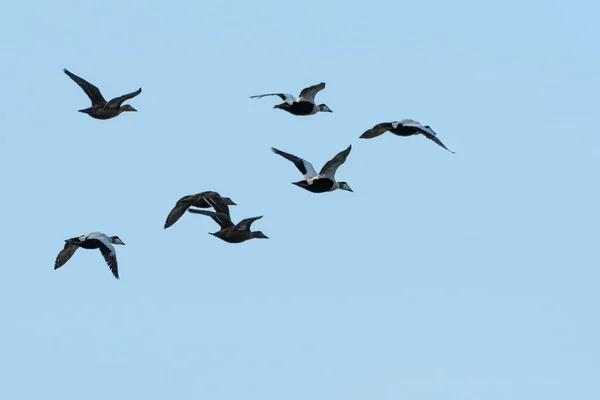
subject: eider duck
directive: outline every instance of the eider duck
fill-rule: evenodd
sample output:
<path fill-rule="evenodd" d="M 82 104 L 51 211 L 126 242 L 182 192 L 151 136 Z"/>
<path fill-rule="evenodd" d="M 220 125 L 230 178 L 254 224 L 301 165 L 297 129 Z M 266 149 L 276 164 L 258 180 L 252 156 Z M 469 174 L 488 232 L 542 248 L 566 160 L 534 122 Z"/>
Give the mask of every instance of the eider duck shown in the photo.
<path fill-rule="evenodd" d="M 316 114 L 318 112 L 333 112 L 326 104 L 315 104 L 314 98 L 318 92 L 325 88 L 325 83 L 320 83 L 301 90 L 300 97 L 296 98 L 290 94 L 280 93 L 274 93 L 251 96 L 249 98 L 258 98 L 275 95 L 280 97 L 284 102 L 273 107 L 274 108 L 279 108 L 297 116 L 304 116 Z"/>
<path fill-rule="evenodd" d="M 178 200 L 175 206 L 168 215 L 168 216 L 164 225 L 164 229 L 168 228 L 178 221 L 185 212 L 190 206 L 201 208 L 209 208 L 213 206 L 206 199 L 211 198 L 214 203 L 218 204 L 219 209 L 224 210 L 229 214 L 228 206 L 233 206 L 237 205 L 229 197 L 221 197 L 219 193 L 212 191 L 203 192 L 191 195 L 185 196 Z"/>
<path fill-rule="evenodd" d="M 251 224 L 255 221 L 262 218 L 262 216 L 244 219 L 236 224 L 232 222 L 228 213 L 226 210 L 221 208 L 210 197 L 206 200 L 215 208 L 216 212 L 194 209 L 189 209 L 188 212 L 209 216 L 222 228 L 218 231 L 210 234 L 220 239 L 229 243 L 240 243 L 248 240 L 257 238 L 264 239 L 268 239 L 268 237 L 260 231 L 250 231 Z"/>
<path fill-rule="evenodd" d="M 65 264 L 72 256 L 78 248 L 91 249 L 99 249 L 115 278 L 119 279 L 117 260 L 116 256 L 116 252 L 112 244 L 126 245 L 118 236 L 113 236 L 109 237 L 103 233 L 97 232 L 93 232 L 88 234 L 65 240 L 65 245 L 63 249 L 58 255 L 56 259 L 54 269 L 56 270 Z"/>
<path fill-rule="evenodd" d="M 363 133 L 359 138 L 367 139 L 376 137 L 388 131 L 399 136 L 409 136 L 421 134 L 433 141 L 445 149 L 454 154 L 456 154 L 450 150 L 437 138 L 437 134 L 432 130 L 430 126 L 422 126 L 419 122 L 409 119 L 405 119 L 399 121 L 383 123 L 378 124 Z"/>
<path fill-rule="evenodd" d="M 293 163 L 303 175 L 304 181 L 294 182 L 292 183 L 311 192 L 316 193 L 321 193 L 333 191 L 339 189 L 353 192 L 346 182 L 337 182 L 335 179 L 336 170 L 344 163 L 351 150 L 351 144 L 347 149 L 339 153 L 325 164 L 318 174 L 310 162 L 293 155 L 284 152 L 272 147 L 273 152 L 285 158 Z"/>
<path fill-rule="evenodd" d="M 88 108 L 79 110 L 78 111 L 87 114 L 93 118 L 103 120 L 112 118 L 117 116 L 124 111 L 130 111 L 134 112 L 138 111 L 128 104 L 122 105 L 123 102 L 140 94 L 142 90 L 141 87 L 136 91 L 113 99 L 107 102 L 102 95 L 99 89 L 85 80 L 68 71 L 66 68 L 62 70 L 74 81 L 80 86 L 90 99 L 92 103 L 92 106 Z"/>

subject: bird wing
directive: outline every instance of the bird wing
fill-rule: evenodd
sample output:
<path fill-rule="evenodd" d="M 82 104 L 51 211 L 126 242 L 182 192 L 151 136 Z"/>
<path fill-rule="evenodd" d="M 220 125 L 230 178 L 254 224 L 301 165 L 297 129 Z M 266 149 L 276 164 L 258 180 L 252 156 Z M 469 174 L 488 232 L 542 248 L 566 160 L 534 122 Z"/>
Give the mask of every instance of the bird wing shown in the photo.
<path fill-rule="evenodd" d="M 311 163 L 303 159 L 288 153 L 284 152 L 272 147 L 272 150 L 274 153 L 279 155 L 294 163 L 298 170 L 302 173 L 305 180 L 308 180 L 317 176 L 318 175 Z"/>
<path fill-rule="evenodd" d="M 250 96 L 250 98 L 261 98 L 267 96 L 278 96 L 285 102 L 291 103 L 295 101 L 296 99 L 293 95 L 284 93 L 268 93 L 270 94 L 266 94 Z"/>
<path fill-rule="evenodd" d="M 387 122 L 385 123 L 380 123 L 376 125 L 372 128 L 364 132 L 360 137 L 361 138 L 366 139 L 373 138 L 379 136 L 393 128 L 392 127 L 392 123 Z"/>
<path fill-rule="evenodd" d="M 116 254 L 113 246 L 109 242 L 110 247 L 107 247 L 103 242 L 99 248 L 104 258 L 115 278 L 119 279 L 117 259 L 116 258 Z"/>
<path fill-rule="evenodd" d="M 112 244 L 109 239 L 105 234 L 99 233 L 96 233 L 88 235 L 88 240 L 93 240 L 99 245 L 99 249 L 101 252 L 105 260 L 116 279 L 119 279 L 117 261 L 116 256 L 116 252 Z"/>
<path fill-rule="evenodd" d="M 67 70 L 63 69 L 64 72 L 74 81 L 79 85 L 90 99 L 93 105 L 103 104 L 107 102 L 106 101 L 98 88 L 85 80 L 79 77 Z"/>
<path fill-rule="evenodd" d="M 399 121 L 395 121 L 391 123 L 392 128 L 396 129 L 399 125 L 407 127 L 412 127 L 416 129 L 421 130 L 425 128 L 417 121 L 410 119 L 404 119 Z"/>
<path fill-rule="evenodd" d="M 204 195 L 204 199 L 215 211 L 217 213 L 225 214 L 230 219 L 230 214 L 228 205 L 227 205 L 219 194 L 215 192 L 210 192 L 210 194 Z"/>
<path fill-rule="evenodd" d="M 78 248 L 79 247 L 75 245 L 68 242 L 66 242 L 64 246 L 63 250 L 60 251 L 55 261 L 55 264 L 54 268 L 55 270 L 59 268 L 67 262 L 72 256 Z"/>
<path fill-rule="evenodd" d="M 189 204 L 181 202 L 180 203 L 181 200 L 177 202 L 176 206 L 172 209 L 168 215 L 164 225 L 164 229 L 165 229 L 171 226 L 181 218 L 181 217 L 189 207 Z"/>
<path fill-rule="evenodd" d="M 246 231 L 250 231 L 251 224 L 255 221 L 262 218 L 262 216 L 258 216 L 258 217 L 247 218 L 242 220 L 237 224 L 235 225 L 233 229 L 235 230 Z"/>
<path fill-rule="evenodd" d="M 437 137 L 436 133 L 428 126 L 426 126 L 419 130 L 425 137 L 431 140 L 448 151 L 454 154 L 456 153 L 452 151 L 447 148 Z"/>
<path fill-rule="evenodd" d="M 326 177 L 335 180 L 335 175 L 336 171 L 345 161 L 351 150 L 351 144 L 348 148 L 340 152 L 325 164 L 321 170 L 319 174 L 320 177 Z"/>
<path fill-rule="evenodd" d="M 134 97 L 138 95 L 143 91 L 140 87 L 139 89 L 135 91 L 110 100 L 105 106 L 107 108 L 119 108 L 123 102 Z"/>
<path fill-rule="evenodd" d="M 321 83 L 308 87 L 302 90 L 298 99 L 298 101 L 302 100 L 314 103 L 314 98 L 318 92 L 324 89 L 326 85 L 325 83 L 321 82 Z"/>
<path fill-rule="evenodd" d="M 220 225 L 221 229 L 225 229 L 234 226 L 228 215 L 222 213 L 218 213 L 210 211 L 189 208 L 188 212 L 210 216 L 216 223 Z"/>

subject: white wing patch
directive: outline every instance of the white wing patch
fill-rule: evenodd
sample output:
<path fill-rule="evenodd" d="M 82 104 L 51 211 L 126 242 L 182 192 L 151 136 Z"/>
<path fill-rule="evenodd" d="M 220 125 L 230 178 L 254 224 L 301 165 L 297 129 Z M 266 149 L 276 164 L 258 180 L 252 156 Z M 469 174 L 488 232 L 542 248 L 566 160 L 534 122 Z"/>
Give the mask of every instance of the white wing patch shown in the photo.
<path fill-rule="evenodd" d="M 400 125 L 410 127 L 414 127 L 420 129 L 422 129 L 423 128 L 421 124 L 418 122 L 414 120 L 410 119 L 402 119 L 404 120 L 396 121 L 396 122 L 392 124 L 395 130 L 399 124 Z M 393 125 L 395 124 L 396 126 Z"/>
<path fill-rule="evenodd" d="M 285 100 L 284 101 L 291 105 L 296 99 L 293 95 L 285 93 L 282 93 L 285 98 Z"/>
<path fill-rule="evenodd" d="M 105 234 L 96 232 L 92 234 L 87 235 L 89 239 L 94 239 L 98 240 L 104 245 L 108 248 L 113 256 L 115 255 L 115 250 L 112 244 L 109 239 Z"/>
<path fill-rule="evenodd" d="M 93 239 L 100 235 L 104 235 L 102 233 L 98 232 L 93 232 L 79 236 L 78 239 L 81 242 L 83 242 L 88 239 Z"/>
<path fill-rule="evenodd" d="M 302 161 L 307 172 L 303 176 L 304 179 L 308 181 L 313 179 L 318 176 L 318 174 L 314 168 L 311 163 L 303 159 L 302 160 Z"/>
<path fill-rule="evenodd" d="M 427 132 L 434 136 L 438 136 L 437 135 L 431 128 L 423 127 L 422 129 L 426 132 Z"/>
<path fill-rule="evenodd" d="M 437 135 L 431 128 L 428 128 L 423 126 L 418 122 L 414 120 L 410 120 L 408 119 L 406 120 L 402 120 L 397 123 L 401 124 L 403 126 L 416 128 L 422 132 L 428 133 L 434 136 L 438 136 Z"/>

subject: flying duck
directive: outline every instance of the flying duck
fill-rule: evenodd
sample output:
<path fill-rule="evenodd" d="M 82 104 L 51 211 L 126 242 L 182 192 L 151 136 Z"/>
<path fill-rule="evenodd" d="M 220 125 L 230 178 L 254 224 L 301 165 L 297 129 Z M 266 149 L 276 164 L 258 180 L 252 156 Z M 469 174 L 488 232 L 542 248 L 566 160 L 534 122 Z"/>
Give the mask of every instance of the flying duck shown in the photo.
<path fill-rule="evenodd" d="M 191 195 L 185 196 L 178 200 L 175 206 L 169 214 L 164 225 L 164 229 L 168 228 L 178 221 L 188 208 L 191 206 L 202 208 L 209 208 L 213 205 L 206 200 L 210 198 L 216 204 L 218 204 L 219 209 L 224 210 L 228 215 L 229 213 L 228 206 L 233 206 L 237 204 L 227 197 L 221 197 L 219 193 L 212 191 L 203 192 Z"/>
<path fill-rule="evenodd" d="M 293 163 L 303 175 L 304 181 L 292 182 L 296 185 L 314 193 L 320 193 L 333 191 L 337 189 L 347 190 L 353 192 L 346 182 L 337 182 L 335 179 L 336 170 L 344 163 L 351 150 L 351 144 L 347 149 L 339 153 L 325 164 L 318 175 L 311 163 L 301 158 L 279 150 L 272 147 L 273 152 L 285 158 Z"/>
<path fill-rule="evenodd" d="M 292 94 L 278 93 L 274 93 L 251 96 L 249 98 L 258 98 L 275 95 L 280 97 L 284 102 L 273 107 L 281 109 L 298 116 L 304 116 L 316 114 L 318 112 L 333 112 L 326 104 L 315 104 L 314 98 L 318 92 L 325 88 L 326 83 L 319 83 L 302 90 L 299 97 L 296 99 Z"/>
<path fill-rule="evenodd" d="M 121 112 L 128 111 L 138 111 L 128 104 L 122 105 L 123 102 L 140 94 L 142 90 L 141 87 L 136 91 L 113 99 L 107 102 L 102 95 L 99 89 L 85 80 L 68 71 L 66 68 L 62 70 L 74 81 L 80 86 L 90 99 L 92 103 L 91 107 L 77 111 L 85 113 L 94 118 L 103 120 L 112 118 L 118 116 Z"/>
<path fill-rule="evenodd" d="M 244 219 L 235 225 L 231 220 L 228 211 L 228 210 L 222 208 L 210 197 L 206 199 L 214 207 L 216 212 L 194 209 L 189 209 L 188 212 L 210 216 L 221 228 L 219 231 L 210 234 L 221 239 L 229 243 L 240 243 L 255 238 L 268 239 L 268 237 L 260 231 L 250 231 L 251 223 L 263 217 L 261 216 Z"/>
<path fill-rule="evenodd" d="M 112 244 L 126 245 L 118 236 L 113 236 L 109 237 L 103 233 L 97 232 L 93 232 L 91 233 L 65 240 L 65 245 L 63 249 L 58 255 L 56 259 L 54 269 L 56 270 L 65 264 L 72 256 L 78 248 L 91 249 L 99 249 L 115 278 L 119 280 L 116 252 Z"/>
<path fill-rule="evenodd" d="M 399 121 L 383 123 L 378 124 L 363 133 L 359 138 L 367 139 L 376 137 L 388 131 L 399 136 L 409 136 L 421 134 L 433 141 L 445 149 L 454 154 L 456 154 L 450 150 L 437 138 L 437 134 L 432 130 L 430 126 L 422 126 L 419 122 L 409 119 L 404 119 Z"/>

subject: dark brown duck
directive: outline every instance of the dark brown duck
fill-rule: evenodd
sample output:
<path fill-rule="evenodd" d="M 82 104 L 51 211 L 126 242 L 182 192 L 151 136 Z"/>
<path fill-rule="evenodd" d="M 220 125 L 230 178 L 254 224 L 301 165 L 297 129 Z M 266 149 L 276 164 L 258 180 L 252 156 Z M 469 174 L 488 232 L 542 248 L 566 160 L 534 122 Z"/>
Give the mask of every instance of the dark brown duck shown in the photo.
<path fill-rule="evenodd" d="M 191 195 L 185 196 L 178 200 L 175 206 L 171 211 L 168 216 L 165 223 L 164 228 L 165 229 L 171 226 L 178 221 L 188 208 L 192 206 L 200 208 L 209 208 L 214 206 L 211 204 L 216 204 L 218 209 L 229 215 L 229 210 L 228 206 L 232 206 L 237 205 L 230 198 L 221 196 L 218 192 L 210 191 L 203 192 Z M 210 204 L 207 200 L 211 200 Z"/>
<path fill-rule="evenodd" d="M 210 234 L 219 238 L 229 243 L 240 243 L 248 240 L 257 238 L 264 239 L 268 239 L 268 237 L 260 231 L 251 231 L 250 229 L 253 222 L 263 217 L 259 216 L 245 219 L 236 224 L 231 221 L 228 209 L 221 208 L 216 202 L 214 202 L 212 196 L 205 199 L 212 205 L 216 212 L 193 209 L 189 209 L 188 212 L 209 216 L 222 228 L 218 231 Z"/>
<path fill-rule="evenodd" d="M 128 104 L 122 105 L 123 102 L 140 94 L 142 90 L 141 87 L 136 91 L 113 99 L 107 102 L 102 95 L 99 89 L 95 86 L 65 69 L 64 72 L 74 81 L 78 84 L 91 100 L 92 106 L 85 109 L 77 110 L 80 112 L 85 113 L 94 118 L 103 120 L 113 118 L 125 111 L 137 112 L 138 111 Z"/>

